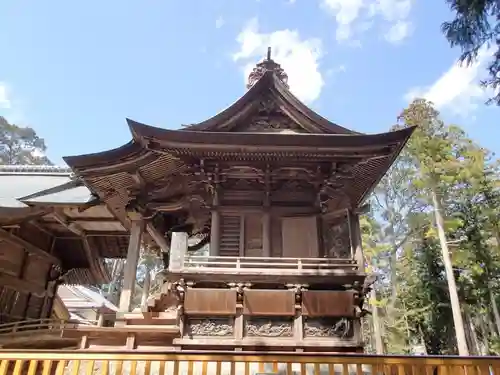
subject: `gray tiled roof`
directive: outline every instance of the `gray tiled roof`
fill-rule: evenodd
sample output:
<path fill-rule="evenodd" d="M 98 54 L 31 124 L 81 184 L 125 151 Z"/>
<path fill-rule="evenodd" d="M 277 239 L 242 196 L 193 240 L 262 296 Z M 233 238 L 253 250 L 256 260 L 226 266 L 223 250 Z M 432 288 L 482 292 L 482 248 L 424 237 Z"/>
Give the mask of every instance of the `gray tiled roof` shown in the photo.
<path fill-rule="evenodd" d="M 66 167 L 48 166 L 36 166 L 0 165 L 0 207 L 17 208 L 27 207 L 27 203 L 57 203 L 80 204 L 88 202 L 93 199 L 92 192 L 78 180 L 74 178 L 70 169 Z"/>

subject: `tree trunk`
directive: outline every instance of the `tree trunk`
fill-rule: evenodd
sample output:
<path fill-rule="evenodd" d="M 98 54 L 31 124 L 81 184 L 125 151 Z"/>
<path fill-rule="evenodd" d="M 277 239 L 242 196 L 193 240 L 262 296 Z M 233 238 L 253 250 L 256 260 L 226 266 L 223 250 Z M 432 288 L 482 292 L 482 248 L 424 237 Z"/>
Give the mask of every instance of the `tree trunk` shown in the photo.
<path fill-rule="evenodd" d="M 481 315 L 477 318 L 479 319 L 480 328 L 482 332 L 482 340 L 480 341 L 481 347 L 481 355 L 487 355 L 489 352 L 489 348 L 487 324 L 486 325 L 485 319 L 487 319 L 488 318 L 483 315 Z"/>
<path fill-rule="evenodd" d="M 461 312 L 456 283 L 453 271 L 453 268 L 447 242 L 444 226 L 441 203 L 437 195 L 436 188 L 435 186 L 431 188 L 432 199 L 434 207 L 435 221 L 441 247 L 444 267 L 448 286 L 454 325 L 459 356 L 468 356 L 469 354 L 464 327 L 463 318 Z"/>
<path fill-rule="evenodd" d="M 471 345 L 470 348 L 472 353 L 477 355 L 481 355 L 481 348 L 477 333 L 470 314 L 466 313 L 465 319 L 467 323 L 469 336 Z"/>
<path fill-rule="evenodd" d="M 500 316 L 494 293 L 490 286 L 489 290 L 489 294 L 490 302 L 491 304 L 495 322 L 496 330 L 497 335 L 500 335 Z"/>
<path fill-rule="evenodd" d="M 373 330 L 375 341 L 375 349 L 377 355 L 384 355 L 384 348 L 381 331 L 380 320 L 378 312 L 377 299 L 376 292 L 373 287 L 370 293 L 370 298 L 373 302 L 372 317 L 373 326 Z"/>

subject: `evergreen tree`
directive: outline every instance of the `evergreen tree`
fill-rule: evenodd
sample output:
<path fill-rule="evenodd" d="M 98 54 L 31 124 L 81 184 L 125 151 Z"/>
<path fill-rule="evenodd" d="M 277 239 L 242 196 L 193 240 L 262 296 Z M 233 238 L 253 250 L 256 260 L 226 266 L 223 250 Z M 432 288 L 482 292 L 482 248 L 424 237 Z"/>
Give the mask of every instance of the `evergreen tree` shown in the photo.
<path fill-rule="evenodd" d="M 22 127 L 9 123 L 4 117 L 0 116 L 0 164 L 19 165 L 50 165 L 52 164 L 45 155 L 46 147 L 44 140 L 38 136 L 34 129 L 27 127 Z"/>
<path fill-rule="evenodd" d="M 489 78 L 483 82 L 484 85 L 495 89 L 500 85 L 500 39 L 499 35 L 500 31 L 500 3 L 496 0 L 446 0 L 446 1 L 455 15 L 454 21 L 442 23 L 442 30 L 452 47 L 458 46 L 462 51 L 461 62 L 470 64 L 476 61 L 481 48 L 489 46 L 494 48 L 495 53 L 493 59 L 487 68 L 489 73 Z M 495 90 L 495 96 L 488 101 L 500 105 L 500 91 Z"/>

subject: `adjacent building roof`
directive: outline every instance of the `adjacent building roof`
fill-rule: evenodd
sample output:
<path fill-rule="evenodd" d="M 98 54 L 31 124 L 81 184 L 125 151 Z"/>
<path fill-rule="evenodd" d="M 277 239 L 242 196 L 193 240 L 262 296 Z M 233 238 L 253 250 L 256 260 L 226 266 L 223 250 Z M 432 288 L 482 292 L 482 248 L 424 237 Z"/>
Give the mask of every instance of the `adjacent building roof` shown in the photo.
<path fill-rule="evenodd" d="M 70 314 L 72 320 L 85 321 L 85 319 L 80 315 L 86 315 L 85 312 L 89 310 L 98 311 L 102 313 L 110 313 L 118 311 L 118 307 L 109 301 L 99 293 L 89 288 L 80 285 L 76 286 L 61 285 L 58 289 L 57 295 L 65 305 Z"/>
<path fill-rule="evenodd" d="M 22 223 L 32 223 L 42 230 L 53 235 L 56 239 L 53 246 L 54 255 L 61 259 L 63 267 L 71 271 L 66 275 L 66 281 L 72 284 L 76 283 L 89 284 L 106 282 L 109 276 L 99 257 L 110 257 L 123 256 L 128 242 L 128 236 L 124 227 L 86 186 L 81 178 L 77 178 L 68 167 L 21 165 L 0 165 L 0 225 L 18 225 Z M 101 234 L 114 234 L 109 239 Z M 117 236 L 121 233 L 123 237 Z"/>
<path fill-rule="evenodd" d="M 11 208 L 20 208 L 29 206 L 22 201 L 31 198 L 32 195 L 40 196 L 41 192 L 62 187 L 62 191 L 66 191 L 66 185 L 74 183 L 71 177 L 72 172 L 69 168 L 46 166 L 22 166 L 0 165 L 0 207 Z"/>

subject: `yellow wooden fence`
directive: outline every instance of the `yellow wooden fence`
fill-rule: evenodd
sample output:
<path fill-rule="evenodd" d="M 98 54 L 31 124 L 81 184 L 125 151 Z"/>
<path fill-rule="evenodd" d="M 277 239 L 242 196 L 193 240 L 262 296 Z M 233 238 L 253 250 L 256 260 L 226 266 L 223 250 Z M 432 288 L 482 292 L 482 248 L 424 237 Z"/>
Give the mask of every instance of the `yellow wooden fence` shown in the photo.
<path fill-rule="evenodd" d="M 305 375 L 445 375 L 500 375 L 500 357 L 445 357 L 397 356 L 341 355 L 337 356 L 302 353 L 272 354 L 252 353 L 238 354 L 234 352 L 219 353 L 181 352 L 160 353 L 130 352 L 47 351 L 16 351 L 2 350 L 0 354 L 0 375 L 107 375 L 254 375 L 258 374 Z"/>

